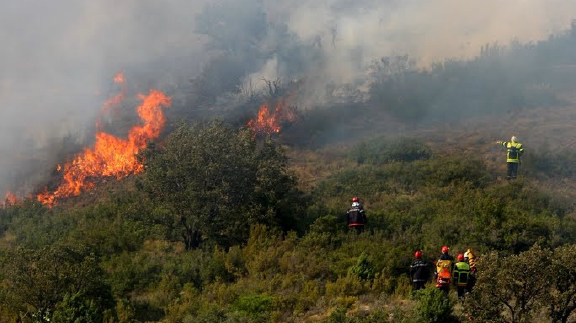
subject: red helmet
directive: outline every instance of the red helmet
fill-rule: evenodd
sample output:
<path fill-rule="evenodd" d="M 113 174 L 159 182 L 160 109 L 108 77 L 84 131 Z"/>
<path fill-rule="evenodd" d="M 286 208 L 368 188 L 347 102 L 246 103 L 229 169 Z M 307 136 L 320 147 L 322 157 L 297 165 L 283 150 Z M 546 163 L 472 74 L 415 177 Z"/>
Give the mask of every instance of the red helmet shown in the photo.
<path fill-rule="evenodd" d="M 447 246 L 443 246 L 441 250 L 443 254 L 444 253 L 448 253 L 449 252 L 449 248 Z"/>
<path fill-rule="evenodd" d="M 415 258 L 420 259 L 422 256 L 422 251 L 418 250 L 417 250 L 414 255 Z"/>
<path fill-rule="evenodd" d="M 359 202 L 359 198 L 357 197 L 353 197 L 352 200 L 352 202 Z"/>
<path fill-rule="evenodd" d="M 460 253 L 459 255 L 458 253 L 457 260 L 460 261 L 464 261 L 464 255 Z"/>

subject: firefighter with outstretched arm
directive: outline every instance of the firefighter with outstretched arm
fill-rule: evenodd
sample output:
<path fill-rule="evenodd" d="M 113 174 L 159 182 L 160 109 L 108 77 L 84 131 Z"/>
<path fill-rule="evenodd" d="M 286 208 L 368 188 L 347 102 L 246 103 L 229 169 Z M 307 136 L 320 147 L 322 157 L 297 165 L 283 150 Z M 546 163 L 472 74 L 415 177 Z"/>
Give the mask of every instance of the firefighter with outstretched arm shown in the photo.
<path fill-rule="evenodd" d="M 520 162 L 521 157 L 524 152 L 524 148 L 522 144 L 518 140 L 516 136 L 512 136 L 510 142 L 502 141 L 496 141 L 495 143 L 499 144 L 506 148 L 507 152 L 507 179 L 511 180 L 517 178 L 518 169 Z"/>

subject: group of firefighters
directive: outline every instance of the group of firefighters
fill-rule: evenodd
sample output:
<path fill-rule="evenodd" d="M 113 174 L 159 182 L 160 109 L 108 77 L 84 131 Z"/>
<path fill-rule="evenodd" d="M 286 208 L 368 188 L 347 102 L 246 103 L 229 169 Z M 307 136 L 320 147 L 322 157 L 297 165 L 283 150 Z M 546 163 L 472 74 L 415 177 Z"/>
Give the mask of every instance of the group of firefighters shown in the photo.
<path fill-rule="evenodd" d="M 423 253 L 419 250 L 415 252 L 415 259 L 410 267 L 410 273 L 411 281 L 415 290 L 423 289 L 426 283 L 431 279 L 433 272 L 436 282 L 436 287 L 447 292 L 449 291 L 451 284 L 454 284 L 457 288 L 459 298 L 463 298 L 466 293 L 470 292 L 475 283 L 476 265 L 476 257 L 469 248 L 465 253 L 459 253 L 455 261 L 453 256 L 449 254 L 449 248 L 446 246 L 442 246 L 442 254 L 436 262 L 435 271 L 429 263 L 422 259 Z M 516 179 L 521 156 L 524 152 L 524 148 L 518 140 L 516 136 L 512 136 L 510 141 L 495 141 L 495 143 L 501 145 L 506 148 L 507 154 L 507 179 L 512 180 Z M 347 224 L 350 229 L 358 233 L 362 233 L 367 222 L 366 214 L 362 205 L 361 205 L 358 197 L 353 197 L 351 207 L 347 212 Z"/>
<path fill-rule="evenodd" d="M 436 287 L 446 292 L 450 291 L 450 285 L 453 284 L 457 289 L 458 297 L 463 298 L 465 294 L 471 291 L 476 281 L 476 256 L 470 248 L 464 253 L 459 253 L 455 262 L 453 256 L 449 254 L 449 249 L 446 245 L 441 248 L 442 254 L 436 262 L 435 270 L 432 269 L 430 264 L 422 259 L 423 253 L 419 250 L 416 251 L 414 256 L 415 258 L 410 267 L 410 277 L 414 290 L 419 290 L 425 288 L 425 284 L 430 280 L 433 273 L 436 281 Z"/>
<path fill-rule="evenodd" d="M 441 250 L 442 254 L 436 262 L 435 271 L 432 267 L 431 264 L 421 258 L 424 256 L 421 250 L 417 250 L 414 255 L 415 259 L 410 266 L 410 278 L 415 290 L 423 289 L 434 273 L 436 283 L 436 287 L 448 293 L 451 283 L 457 287 L 458 297 L 463 298 L 466 293 L 470 292 L 475 283 L 476 263 L 476 256 L 470 248 L 464 253 L 459 253 L 455 261 L 453 256 L 449 254 L 449 247 L 443 246 Z M 353 197 L 351 207 L 347 212 L 347 217 L 348 227 L 358 233 L 362 233 L 367 222 L 366 212 L 360 202 L 358 197 Z"/>

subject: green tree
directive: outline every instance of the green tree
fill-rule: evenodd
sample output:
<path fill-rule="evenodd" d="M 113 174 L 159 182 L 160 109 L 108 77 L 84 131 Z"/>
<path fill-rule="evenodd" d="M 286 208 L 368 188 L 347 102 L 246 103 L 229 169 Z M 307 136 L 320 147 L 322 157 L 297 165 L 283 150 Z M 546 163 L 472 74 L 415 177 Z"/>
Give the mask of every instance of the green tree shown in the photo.
<path fill-rule="evenodd" d="M 567 323 L 576 308 L 576 245 L 567 245 L 554 250 L 553 257 L 550 269 L 546 271 L 550 276 L 551 285 L 547 297 L 545 297 L 544 302 L 547 306 L 553 322 L 558 322 Z"/>
<path fill-rule="evenodd" d="M 506 257 L 501 257 L 494 253 L 483 256 L 478 266 L 478 279 L 477 284 L 471 296 L 467 298 L 467 307 L 471 315 L 480 322 L 506 322 L 513 323 L 530 322 L 534 314 L 538 312 L 541 307 L 541 301 L 549 288 L 548 271 L 551 265 L 551 252 L 536 245 L 529 250 L 518 255 L 513 255 Z"/>
<path fill-rule="evenodd" d="M 21 317 L 38 322 L 49 322 L 53 314 L 61 302 L 70 303 L 69 295 L 75 295 L 76 303 L 90 304 L 91 311 L 102 312 L 113 305 L 110 289 L 103 282 L 103 273 L 99 266 L 96 258 L 86 250 L 62 245 L 53 245 L 38 250 L 20 249 L 9 252 L 3 262 L 3 297 L 12 307 L 15 312 L 19 312 Z"/>
<path fill-rule="evenodd" d="M 252 132 L 247 129 L 236 130 L 220 121 L 214 121 L 205 125 L 198 125 L 192 128 L 185 126 L 179 126 L 168 139 L 164 150 L 152 146 L 143 154 L 146 171 L 144 176 L 138 184 L 139 189 L 146 191 L 157 207 L 155 213 L 169 214 L 167 225 L 177 227 L 183 238 L 187 249 L 198 247 L 203 239 L 208 238 L 222 245 L 227 246 L 243 241 L 248 237 L 250 225 L 257 223 L 280 225 L 287 229 L 293 223 L 292 218 L 296 213 L 298 194 L 296 187 L 296 181 L 287 171 L 287 160 L 280 147 L 270 140 L 258 142 L 254 139 Z"/>

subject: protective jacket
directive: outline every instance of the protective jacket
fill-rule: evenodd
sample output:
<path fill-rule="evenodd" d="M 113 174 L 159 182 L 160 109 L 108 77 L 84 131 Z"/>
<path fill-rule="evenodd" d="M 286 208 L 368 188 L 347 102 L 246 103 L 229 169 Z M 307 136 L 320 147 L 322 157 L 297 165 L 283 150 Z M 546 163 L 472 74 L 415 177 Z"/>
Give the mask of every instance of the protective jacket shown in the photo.
<path fill-rule="evenodd" d="M 470 268 L 469 264 L 463 261 L 462 261 L 455 263 L 455 266 L 453 274 L 453 278 L 454 284 L 458 286 L 463 287 L 467 286 L 469 284 L 470 272 Z"/>
<path fill-rule="evenodd" d="M 519 163 L 520 159 L 520 158 L 524 152 L 524 149 L 521 143 L 515 142 L 500 142 L 507 150 L 507 162 L 510 163 Z"/>
<path fill-rule="evenodd" d="M 367 221 L 366 216 L 364 209 L 360 206 L 356 206 L 358 207 L 353 207 L 347 211 L 347 220 L 348 226 L 361 226 L 365 225 Z"/>
<path fill-rule="evenodd" d="M 430 268 L 429 264 L 425 261 L 421 259 L 415 259 L 412 263 L 410 267 L 410 275 L 412 282 L 427 282 L 430 276 Z"/>
<path fill-rule="evenodd" d="M 476 266 L 476 262 L 477 262 L 476 256 L 471 249 L 468 249 L 466 253 L 464 255 L 466 260 L 470 266 L 470 269 L 473 273 L 474 271 Z"/>
<path fill-rule="evenodd" d="M 447 253 L 442 253 L 436 264 L 436 271 L 438 274 L 443 271 L 446 271 L 451 274 L 453 270 L 454 262 L 454 257 Z"/>

